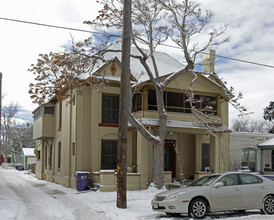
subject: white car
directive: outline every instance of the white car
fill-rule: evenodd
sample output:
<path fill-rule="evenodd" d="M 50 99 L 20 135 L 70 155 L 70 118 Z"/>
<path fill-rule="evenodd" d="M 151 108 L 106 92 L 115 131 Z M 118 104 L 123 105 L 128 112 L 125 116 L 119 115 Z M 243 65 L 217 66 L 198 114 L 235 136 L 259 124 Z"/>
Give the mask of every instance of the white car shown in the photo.
<path fill-rule="evenodd" d="M 207 214 L 224 211 L 236 211 L 243 212 L 250 209 L 259 209 L 266 214 L 274 214 L 274 181 L 258 175 L 248 173 L 234 172 L 222 174 L 210 174 L 195 181 L 188 186 L 177 189 L 170 190 L 156 194 L 151 203 L 153 211 L 164 212 L 169 215 L 174 215 L 187 214 L 191 217 L 199 219 L 205 218 Z"/>

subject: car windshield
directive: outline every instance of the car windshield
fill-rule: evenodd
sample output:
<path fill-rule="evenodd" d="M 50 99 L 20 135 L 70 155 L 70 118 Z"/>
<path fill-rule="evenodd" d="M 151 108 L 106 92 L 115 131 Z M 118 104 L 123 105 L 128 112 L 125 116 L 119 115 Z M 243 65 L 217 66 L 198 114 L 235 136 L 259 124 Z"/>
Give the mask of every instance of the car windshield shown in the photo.
<path fill-rule="evenodd" d="M 211 176 L 206 176 L 199 179 L 191 183 L 189 186 L 207 186 L 209 185 L 221 175 L 209 175 Z"/>

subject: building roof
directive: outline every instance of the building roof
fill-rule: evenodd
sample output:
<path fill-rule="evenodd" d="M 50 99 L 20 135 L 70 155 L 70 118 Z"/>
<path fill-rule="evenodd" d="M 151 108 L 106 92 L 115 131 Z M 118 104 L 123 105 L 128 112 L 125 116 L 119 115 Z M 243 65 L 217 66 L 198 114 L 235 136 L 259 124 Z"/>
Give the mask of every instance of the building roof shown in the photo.
<path fill-rule="evenodd" d="M 157 68 L 159 73 L 159 77 L 167 76 L 181 70 L 185 68 L 185 66 L 177 60 L 166 53 L 165 52 L 155 51 L 154 56 L 157 63 Z M 130 62 L 130 67 L 131 75 L 137 80 L 137 84 L 150 81 L 150 79 L 145 69 L 141 63 L 139 59 L 131 57 Z M 121 62 L 121 52 L 116 52 L 121 50 L 121 45 L 117 44 L 113 44 L 107 49 L 112 50 L 104 54 L 104 58 L 110 63 L 111 61 L 116 62 Z M 91 73 L 86 73 L 80 77 L 84 80 L 91 76 L 98 78 L 101 76 L 96 76 L 96 72 L 105 65 L 107 64 L 100 60 L 96 63 L 96 66 Z M 196 74 L 207 80 L 220 89 L 222 87 L 218 81 L 214 78 L 205 76 L 203 73 L 197 72 L 195 71 Z M 146 61 L 153 75 L 155 75 L 153 64 L 151 57 L 148 50 L 142 49 L 148 55 L 148 59 Z M 137 48 L 132 46 L 131 49 L 131 55 L 138 56 L 142 56 Z M 103 78 L 106 80 L 119 82 L 121 77 L 114 77 L 104 76 Z"/>
<path fill-rule="evenodd" d="M 36 156 L 34 153 L 34 149 L 36 148 L 22 148 L 23 154 L 25 156 Z"/>
<path fill-rule="evenodd" d="M 274 147 L 274 138 L 272 138 L 259 144 L 258 143 L 258 147 Z"/>
<path fill-rule="evenodd" d="M 158 71 L 160 77 L 163 76 L 173 73 L 179 70 L 184 68 L 184 65 L 172 57 L 167 54 L 163 52 L 154 51 L 154 56 L 157 62 Z M 149 80 L 149 76 L 147 74 L 145 69 L 140 63 L 139 59 L 138 59 L 131 57 L 130 61 L 130 65 L 131 73 L 138 81 L 140 83 Z M 105 59 L 109 61 L 117 59 L 121 62 L 121 52 L 107 52 L 104 56 Z M 135 47 L 131 47 L 131 54 L 135 56 L 141 56 L 140 52 Z M 121 50 L 121 45 L 117 44 L 114 44 L 109 47 L 110 50 Z M 98 61 L 97 65 L 96 66 L 91 74 L 95 73 L 104 63 L 102 61 Z M 154 70 L 151 57 L 149 57 L 146 61 L 151 70 Z M 89 73 L 87 73 L 80 78 L 85 79 L 90 76 Z M 148 50 L 144 50 L 147 54 L 148 54 Z"/>

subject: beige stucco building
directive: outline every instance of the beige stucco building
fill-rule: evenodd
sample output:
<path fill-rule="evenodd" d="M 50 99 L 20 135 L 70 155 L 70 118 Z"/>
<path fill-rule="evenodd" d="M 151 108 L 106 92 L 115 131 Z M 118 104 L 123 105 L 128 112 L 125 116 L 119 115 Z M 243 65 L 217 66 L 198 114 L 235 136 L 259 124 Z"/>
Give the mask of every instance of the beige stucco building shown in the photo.
<path fill-rule="evenodd" d="M 119 98 L 121 65 L 118 59 L 114 58 L 96 70 L 91 77 L 99 78 L 100 72 L 104 71 L 106 84 L 102 90 L 98 91 L 98 87 L 85 85 L 81 88 L 81 93 L 75 93 L 73 101 L 70 105 L 64 101 L 60 103 L 53 97 L 49 102 L 39 106 L 34 112 L 34 125 L 33 137 L 36 142 L 36 153 L 37 157 L 36 168 L 36 177 L 57 183 L 69 187 L 75 187 L 74 172 L 79 171 L 90 171 L 90 184 L 96 184 L 101 191 L 114 191 L 116 186 L 116 166 L 117 144 Z M 206 134 L 207 130 L 192 113 L 187 99 L 186 92 L 193 78 L 193 74 L 184 74 L 169 84 L 164 95 L 168 116 L 167 131 L 165 143 L 165 183 L 184 178 L 196 178 L 205 174 L 205 168 L 209 167 L 214 172 L 223 172 L 229 170 L 229 149 L 228 106 L 221 86 L 215 81 L 197 72 L 197 78 L 192 88 L 196 97 L 204 101 L 196 104 L 196 108 L 203 109 L 207 104 L 213 108 L 205 110 L 207 114 L 211 114 L 217 126 L 215 135 Z M 128 130 L 127 155 L 128 166 L 134 169 L 128 171 L 127 182 L 129 190 L 138 189 L 146 189 L 152 181 L 152 174 L 153 146 L 130 124 Z M 157 132 L 158 116 L 155 104 L 155 93 L 149 79 L 140 77 L 143 70 L 137 62 L 133 60 L 131 64 L 131 81 L 139 80 L 138 91 L 133 99 L 133 110 L 136 117 L 141 120 L 144 126 L 153 134 Z M 155 56 L 159 63 L 160 76 L 163 77 L 183 67 L 181 63 L 164 53 L 157 52 Z"/>

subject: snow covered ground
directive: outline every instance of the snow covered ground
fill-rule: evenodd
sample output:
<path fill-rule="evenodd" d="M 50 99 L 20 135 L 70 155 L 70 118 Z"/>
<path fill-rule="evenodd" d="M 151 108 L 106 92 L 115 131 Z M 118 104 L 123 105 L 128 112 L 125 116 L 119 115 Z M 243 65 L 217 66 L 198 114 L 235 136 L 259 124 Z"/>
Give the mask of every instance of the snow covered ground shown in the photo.
<path fill-rule="evenodd" d="M 128 191 L 127 195 L 128 203 L 127 201 L 128 209 L 120 209 L 116 208 L 116 192 L 109 192 L 91 191 L 83 193 L 79 193 L 74 189 L 66 188 L 56 184 L 44 181 L 38 180 L 33 176 L 24 171 L 18 171 L 13 169 L 7 170 L 0 168 L 0 219 L 7 220 L 34 220 L 38 219 L 43 220 L 59 219 L 70 220 L 81 220 L 90 219 L 98 220 L 103 219 L 118 220 L 132 220 L 136 219 L 143 220 L 163 220 L 190 219 L 186 216 L 182 216 L 181 218 L 169 217 L 162 213 L 156 213 L 151 210 L 150 201 L 159 190 L 151 187 L 147 190 L 141 191 Z M 214 218 L 231 220 L 238 219 L 250 220 L 265 219 L 274 219 L 274 216 L 261 215 L 259 211 L 255 210 L 246 213 L 240 216 L 235 214 L 232 215 L 224 214 L 212 217 Z M 209 216 L 207 219 L 211 219 Z"/>

